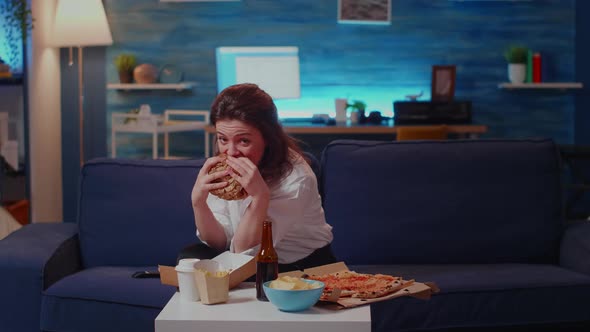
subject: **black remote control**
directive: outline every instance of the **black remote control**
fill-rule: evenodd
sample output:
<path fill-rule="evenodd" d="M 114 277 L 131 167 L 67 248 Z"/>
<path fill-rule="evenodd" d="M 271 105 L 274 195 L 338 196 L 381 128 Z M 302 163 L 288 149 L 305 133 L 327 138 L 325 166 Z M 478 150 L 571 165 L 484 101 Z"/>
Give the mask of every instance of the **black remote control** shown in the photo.
<path fill-rule="evenodd" d="M 157 271 L 140 271 L 133 273 L 132 277 L 135 278 L 158 278 L 160 277 L 160 273 Z"/>

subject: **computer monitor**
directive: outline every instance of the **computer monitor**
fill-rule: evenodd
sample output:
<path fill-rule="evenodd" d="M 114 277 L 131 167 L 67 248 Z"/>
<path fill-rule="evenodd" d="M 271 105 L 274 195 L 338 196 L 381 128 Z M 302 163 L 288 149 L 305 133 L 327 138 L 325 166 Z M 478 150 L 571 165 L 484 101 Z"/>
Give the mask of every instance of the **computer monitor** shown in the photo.
<path fill-rule="evenodd" d="M 294 98 L 299 98 L 301 93 L 300 84 L 300 75 L 298 51 L 298 47 L 220 47 L 216 49 L 216 60 L 218 92 L 229 86 L 240 83 L 254 83 L 267 92 L 273 99 Z"/>

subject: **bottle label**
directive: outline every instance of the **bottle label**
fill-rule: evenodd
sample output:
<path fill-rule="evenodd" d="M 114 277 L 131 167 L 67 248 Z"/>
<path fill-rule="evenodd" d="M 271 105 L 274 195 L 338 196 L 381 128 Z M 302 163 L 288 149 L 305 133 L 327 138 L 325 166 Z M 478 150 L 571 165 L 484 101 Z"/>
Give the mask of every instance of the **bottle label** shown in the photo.
<path fill-rule="evenodd" d="M 270 281 L 274 280 L 278 278 L 278 262 L 257 262 L 256 285 L 256 296 L 258 300 L 264 301 L 268 301 L 268 300 L 264 292 L 263 285 L 264 282 Z"/>

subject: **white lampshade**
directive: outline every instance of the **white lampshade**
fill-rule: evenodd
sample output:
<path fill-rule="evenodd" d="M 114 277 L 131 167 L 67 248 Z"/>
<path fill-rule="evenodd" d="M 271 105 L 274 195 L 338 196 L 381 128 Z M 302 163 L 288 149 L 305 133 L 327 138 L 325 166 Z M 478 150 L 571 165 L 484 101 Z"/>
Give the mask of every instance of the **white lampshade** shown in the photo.
<path fill-rule="evenodd" d="M 106 17 L 103 5 L 101 0 L 58 0 L 53 32 L 53 42 L 55 46 L 63 47 L 92 46 L 111 45 L 113 41 Z"/>

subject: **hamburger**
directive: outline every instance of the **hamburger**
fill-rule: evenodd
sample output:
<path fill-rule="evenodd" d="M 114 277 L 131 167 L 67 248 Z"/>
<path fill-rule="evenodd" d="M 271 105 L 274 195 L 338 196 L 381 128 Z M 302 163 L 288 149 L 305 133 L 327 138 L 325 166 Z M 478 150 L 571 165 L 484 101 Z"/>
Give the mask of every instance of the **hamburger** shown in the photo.
<path fill-rule="evenodd" d="M 226 181 L 228 185 L 222 188 L 211 190 L 210 193 L 216 196 L 225 200 L 238 200 L 243 199 L 247 197 L 247 193 L 238 181 L 234 179 L 230 174 L 221 178 L 215 180 L 214 183 Z M 218 155 L 222 160 L 209 169 L 208 174 L 224 171 L 229 167 L 226 162 L 227 158 L 227 155 L 223 154 Z"/>

